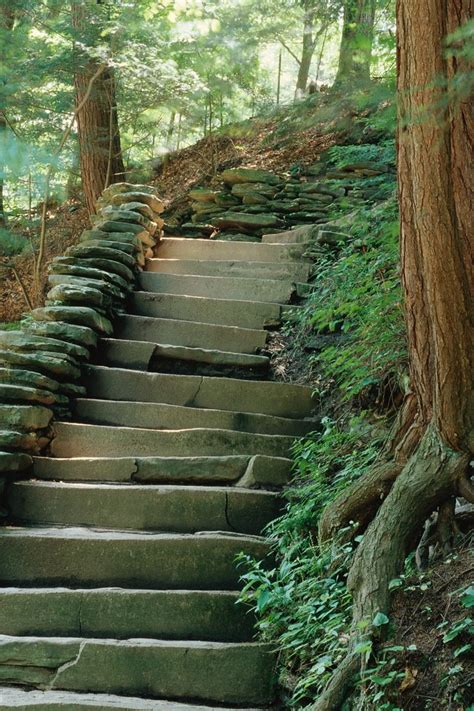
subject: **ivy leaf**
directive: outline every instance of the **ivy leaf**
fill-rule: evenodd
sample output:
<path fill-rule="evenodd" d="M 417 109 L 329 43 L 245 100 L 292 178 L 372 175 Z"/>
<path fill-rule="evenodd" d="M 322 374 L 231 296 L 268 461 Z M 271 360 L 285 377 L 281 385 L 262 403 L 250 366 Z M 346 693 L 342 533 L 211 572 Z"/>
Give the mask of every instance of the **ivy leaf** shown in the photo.
<path fill-rule="evenodd" d="M 375 627 L 380 627 L 389 623 L 389 618 L 384 613 L 380 612 L 378 612 L 373 619 L 372 624 Z"/>

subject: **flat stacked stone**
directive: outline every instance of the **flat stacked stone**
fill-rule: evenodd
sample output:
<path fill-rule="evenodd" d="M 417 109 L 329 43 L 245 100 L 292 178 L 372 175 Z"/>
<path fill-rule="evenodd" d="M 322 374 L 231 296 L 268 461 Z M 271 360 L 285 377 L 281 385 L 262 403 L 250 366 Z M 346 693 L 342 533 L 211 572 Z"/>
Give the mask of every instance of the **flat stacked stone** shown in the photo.
<path fill-rule="evenodd" d="M 78 383 L 82 364 L 88 361 L 100 337 L 113 335 L 112 318 L 124 311 L 125 301 L 134 286 L 136 277 L 161 236 L 163 204 L 150 186 L 119 183 L 107 188 L 97 202 L 97 214 L 92 217 L 93 229 L 83 231 L 78 245 L 69 248 L 64 255 L 53 260 L 49 269 L 47 298 L 45 306 L 33 310 L 23 323 L 20 331 L 0 333 L 0 494 L 7 476 L 24 471 L 31 466 L 31 454 L 37 454 L 50 444 L 53 418 L 70 416 L 70 399 L 85 395 L 85 388 Z"/>
<path fill-rule="evenodd" d="M 341 209 L 350 210 L 352 205 L 356 207 L 361 201 L 373 198 L 380 189 L 378 185 L 360 187 L 362 179 L 379 176 L 392 171 L 393 166 L 371 161 L 350 163 L 338 169 L 329 169 L 323 160 L 314 165 L 305 168 L 298 177 L 279 176 L 268 171 L 242 167 L 225 170 L 219 175 L 223 185 L 219 190 L 201 187 L 190 191 L 192 222 L 165 228 L 169 234 L 200 238 L 207 237 L 238 241 L 242 239 L 259 241 L 268 232 L 284 231 L 302 225 L 323 225 L 330 221 L 333 214 Z"/>

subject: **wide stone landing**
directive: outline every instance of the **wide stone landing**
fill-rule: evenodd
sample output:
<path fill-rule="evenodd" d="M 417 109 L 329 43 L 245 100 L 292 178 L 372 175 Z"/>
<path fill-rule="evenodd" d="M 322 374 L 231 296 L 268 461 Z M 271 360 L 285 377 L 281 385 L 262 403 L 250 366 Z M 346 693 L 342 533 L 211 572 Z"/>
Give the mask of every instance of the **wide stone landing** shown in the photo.
<path fill-rule="evenodd" d="M 311 389 L 273 380 L 267 334 L 290 316 L 297 283 L 307 280 L 311 265 L 305 259 L 306 243 L 286 234 L 270 236 L 261 243 L 166 238 L 160 242 L 119 317 L 94 337 L 88 346 L 93 355 L 89 365 L 83 367 L 81 388 L 76 388 L 72 419 L 53 423 L 54 437 L 46 456 L 34 458 L 33 470 L 6 488 L 9 519 L 0 532 L 0 685 L 0 709 L 54 710 L 255 711 L 276 707 L 275 652 L 255 639 L 253 614 L 239 601 L 241 569 L 236 562 L 243 554 L 272 566 L 272 552 L 264 536 L 267 525 L 280 514 L 284 501 L 281 489 L 289 481 L 293 440 L 317 428 Z M 120 222 L 95 227 L 98 254 L 102 254 Z M 76 276 L 64 262 L 54 286 L 64 289 Z M 117 206 L 134 197 L 118 193 Z M 145 190 L 141 203 L 154 202 Z"/>

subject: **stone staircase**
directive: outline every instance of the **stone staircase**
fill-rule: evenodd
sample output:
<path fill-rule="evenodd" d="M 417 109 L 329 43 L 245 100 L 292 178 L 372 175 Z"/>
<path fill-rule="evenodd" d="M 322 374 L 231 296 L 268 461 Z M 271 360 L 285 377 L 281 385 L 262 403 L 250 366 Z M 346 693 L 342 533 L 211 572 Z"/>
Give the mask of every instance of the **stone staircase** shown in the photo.
<path fill-rule="evenodd" d="M 237 603 L 240 576 L 234 559 L 241 552 L 264 559 L 269 550 L 261 530 L 281 511 L 280 487 L 287 481 L 291 464 L 289 456 L 293 438 L 313 429 L 311 389 L 269 380 L 269 359 L 265 352 L 268 330 L 283 319 L 297 282 L 307 281 L 310 264 L 303 259 L 305 244 L 283 243 L 287 236 L 264 236 L 262 243 L 163 238 L 130 300 L 129 314 L 118 317 L 113 338 L 101 339 L 97 362 L 83 367 L 87 397 L 77 398 L 73 421 L 57 422 L 49 456 L 36 458 L 32 478 L 13 482 L 7 491 L 10 522 L 0 533 L 0 709 L 75 709 L 166 709 L 185 710 L 266 708 L 275 704 L 274 653 L 254 638 L 252 615 Z"/>

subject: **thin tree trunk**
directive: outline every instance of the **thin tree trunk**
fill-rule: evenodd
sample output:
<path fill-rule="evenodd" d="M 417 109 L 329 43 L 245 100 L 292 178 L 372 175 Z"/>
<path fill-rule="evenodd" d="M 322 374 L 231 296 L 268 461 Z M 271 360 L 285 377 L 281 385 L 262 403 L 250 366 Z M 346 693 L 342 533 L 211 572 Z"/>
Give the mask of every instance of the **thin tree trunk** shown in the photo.
<path fill-rule="evenodd" d="M 305 12 L 304 16 L 303 45 L 301 59 L 299 63 L 295 95 L 296 98 L 303 96 L 306 90 L 313 56 L 315 48 L 314 31 L 315 10 L 313 6 L 312 0 L 306 0 L 304 7 Z"/>
<path fill-rule="evenodd" d="M 122 156 L 116 99 L 116 91 L 114 71 L 112 67 L 107 67 L 94 83 L 93 89 L 87 101 L 82 103 L 91 79 L 95 75 L 100 64 L 98 60 L 87 57 L 83 52 L 76 51 L 75 87 L 76 91 L 76 107 L 83 105 L 77 113 L 77 122 L 80 152 L 80 162 L 84 196 L 87 208 L 91 213 L 95 211 L 95 202 L 107 184 L 124 180 L 125 171 Z M 73 26 L 79 37 L 85 33 L 87 26 L 87 5 L 84 1 L 72 2 L 72 20 Z"/>
<path fill-rule="evenodd" d="M 0 227 L 5 227 L 7 222 L 5 213 L 4 200 L 4 178 L 5 166 L 2 159 L 4 151 L 4 144 L 6 139 L 8 127 L 5 115 L 6 105 L 6 98 L 3 93 L 2 86 L 0 86 Z M 14 10 L 9 2 L 3 0 L 0 4 L 0 61 L 6 62 L 6 50 L 8 43 L 6 35 L 13 29 L 15 18 Z"/>
<path fill-rule="evenodd" d="M 280 48 L 279 55 L 278 63 L 277 84 L 277 89 L 276 102 L 277 106 L 280 104 L 281 88 L 282 63 L 282 51 Z"/>
<path fill-rule="evenodd" d="M 376 0 L 344 0 L 344 15 L 337 76 L 335 82 L 335 86 L 355 81 L 360 83 L 369 82 L 374 28 Z"/>

